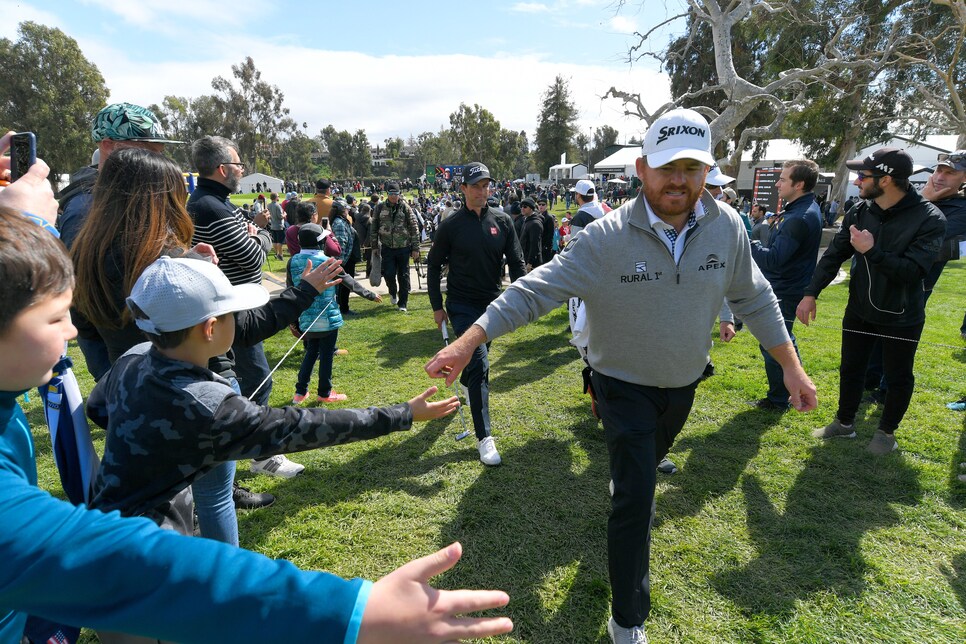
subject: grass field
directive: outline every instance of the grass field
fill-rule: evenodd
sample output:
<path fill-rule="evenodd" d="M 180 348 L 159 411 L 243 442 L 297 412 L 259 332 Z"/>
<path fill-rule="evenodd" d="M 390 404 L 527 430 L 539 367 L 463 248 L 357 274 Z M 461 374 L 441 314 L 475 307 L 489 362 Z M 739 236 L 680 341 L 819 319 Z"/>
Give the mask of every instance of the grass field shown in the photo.
<path fill-rule="evenodd" d="M 916 364 L 916 394 L 897 434 L 901 450 L 884 459 L 864 452 L 880 410 L 864 404 L 857 419 L 858 440 L 821 443 L 809 431 L 830 421 L 835 411 L 840 324 L 848 285 L 831 286 L 819 299 L 819 318 L 811 328 L 796 327 L 805 365 L 819 389 L 820 409 L 810 414 L 762 412 L 744 404 L 765 394 L 765 376 L 756 342 L 745 330 L 728 346 L 716 341 L 712 356 L 719 374 L 700 385 L 692 414 L 671 455 L 682 470 L 676 476 L 659 476 L 652 558 L 653 611 L 647 627 L 652 642 L 966 642 L 966 486 L 956 481 L 958 463 L 966 458 L 964 414 L 947 410 L 943 404 L 962 397 L 965 353 L 958 331 L 966 299 L 966 264 L 950 263 L 929 303 L 927 323 Z M 459 539 L 465 556 L 455 569 L 435 580 L 440 587 L 492 587 L 509 591 L 515 631 L 495 642 L 604 642 L 610 595 L 605 554 L 609 475 L 603 434 L 580 390 L 579 366 L 562 309 L 493 343 L 491 358 L 491 415 L 504 466 L 488 469 L 479 463 L 473 440 L 453 441 L 461 423 L 456 415 L 377 440 L 293 455 L 307 470 L 289 481 L 248 474 L 247 461 L 238 465 L 243 485 L 278 496 L 274 506 L 240 515 L 241 542 L 246 548 L 345 576 L 380 577 L 403 563 Z M 351 306 L 361 313 L 340 330 L 339 343 L 350 355 L 336 358 L 333 381 L 349 396 L 348 406 L 384 405 L 406 400 L 430 384 L 421 367 L 442 344 L 425 295 L 412 296 L 408 314 L 354 297 Z M 41 485 L 56 494 L 59 486 L 35 394 L 27 408 L 37 446 Z M 291 400 L 300 354 L 297 350 L 276 373 L 272 402 L 282 406 Z M 265 344 L 270 363 L 276 364 L 294 339 L 283 332 Z M 92 384 L 80 366 L 84 393 Z"/>

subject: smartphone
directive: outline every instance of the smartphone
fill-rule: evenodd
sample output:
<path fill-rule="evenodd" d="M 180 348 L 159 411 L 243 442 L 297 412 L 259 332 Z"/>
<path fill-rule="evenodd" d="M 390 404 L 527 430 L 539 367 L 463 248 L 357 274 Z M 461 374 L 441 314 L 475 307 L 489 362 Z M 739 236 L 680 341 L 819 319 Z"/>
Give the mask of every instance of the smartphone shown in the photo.
<path fill-rule="evenodd" d="M 13 135 L 11 142 L 11 147 L 10 151 L 11 159 L 11 182 L 26 174 L 29 169 L 36 161 L 36 139 L 34 133 L 30 132 L 21 132 Z"/>

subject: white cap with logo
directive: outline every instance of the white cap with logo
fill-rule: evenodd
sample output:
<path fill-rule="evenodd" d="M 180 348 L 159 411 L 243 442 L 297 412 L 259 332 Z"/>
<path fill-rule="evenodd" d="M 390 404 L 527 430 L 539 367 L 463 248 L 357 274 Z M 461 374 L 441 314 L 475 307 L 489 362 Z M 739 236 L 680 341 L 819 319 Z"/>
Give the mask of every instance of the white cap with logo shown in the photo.
<path fill-rule="evenodd" d="M 134 304 L 146 315 L 148 319 L 135 319 L 135 323 L 141 330 L 155 335 L 189 328 L 209 318 L 262 306 L 269 301 L 269 293 L 259 284 L 232 285 L 222 271 L 216 265 L 200 259 L 174 258 L 163 256 L 148 266 L 137 280 L 127 301 Z"/>
<path fill-rule="evenodd" d="M 594 195 L 595 193 L 595 187 L 593 182 L 586 179 L 578 180 L 575 186 L 575 191 L 583 196 Z"/>
<path fill-rule="evenodd" d="M 716 186 L 724 186 L 735 181 L 735 178 L 721 172 L 717 164 L 714 164 L 708 173 L 705 180 L 705 184 Z"/>
<path fill-rule="evenodd" d="M 655 168 L 665 165 L 679 159 L 693 159 L 710 166 L 716 165 L 711 151 L 712 147 L 710 127 L 706 120 L 694 110 L 680 108 L 669 111 L 655 121 L 646 132 L 642 147 L 642 155 L 646 158 L 648 166 Z"/>

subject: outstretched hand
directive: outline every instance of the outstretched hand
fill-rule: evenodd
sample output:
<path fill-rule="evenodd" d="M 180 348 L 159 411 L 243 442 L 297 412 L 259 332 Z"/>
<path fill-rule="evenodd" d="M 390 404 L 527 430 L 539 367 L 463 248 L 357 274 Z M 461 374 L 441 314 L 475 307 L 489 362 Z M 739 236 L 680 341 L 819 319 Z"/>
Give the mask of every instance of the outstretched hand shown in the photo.
<path fill-rule="evenodd" d="M 455 341 L 442 349 L 425 365 L 424 369 L 431 378 L 445 378 L 447 387 L 452 386 L 461 371 L 467 366 L 476 348 L 487 341 L 486 335 L 482 328 L 473 324 L 466 332 Z"/>
<path fill-rule="evenodd" d="M 409 562 L 378 581 L 373 586 L 363 616 L 358 638 L 360 644 L 391 643 L 395 644 L 452 642 L 467 638 L 476 639 L 510 632 L 514 626 L 508 617 L 461 617 L 457 615 L 506 606 L 510 597 L 502 591 L 488 590 L 438 590 L 429 585 L 429 579 L 452 568 L 461 557 L 462 548 L 458 541 L 431 555 Z"/>
<path fill-rule="evenodd" d="M 438 389 L 436 386 L 432 386 L 416 397 L 408 401 L 413 413 L 413 421 L 426 421 L 442 417 L 453 413 L 460 405 L 458 398 L 454 396 L 438 402 L 429 402 L 428 399 L 437 393 Z"/>
<path fill-rule="evenodd" d="M 790 395 L 789 402 L 793 408 L 800 412 L 806 412 L 814 410 L 818 406 L 817 393 L 815 386 L 805 372 L 800 367 L 799 369 L 785 371 L 783 378 L 785 386 Z"/>
<path fill-rule="evenodd" d="M 301 278 L 302 280 L 306 281 L 320 293 L 330 287 L 342 283 L 341 279 L 335 276 L 342 274 L 341 260 L 336 260 L 328 257 L 324 262 L 314 269 L 311 260 L 307 260 Z"/>

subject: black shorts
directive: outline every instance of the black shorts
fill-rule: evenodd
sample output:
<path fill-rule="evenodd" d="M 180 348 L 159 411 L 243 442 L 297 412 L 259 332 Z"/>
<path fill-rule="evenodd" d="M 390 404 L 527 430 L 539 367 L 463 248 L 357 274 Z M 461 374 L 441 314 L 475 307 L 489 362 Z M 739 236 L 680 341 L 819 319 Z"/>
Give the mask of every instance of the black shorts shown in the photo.
<path fill-rule="evenodd" d="M 285 243 L 285 230 L 270 230 L 273 243 L 278 244 Z"/>

